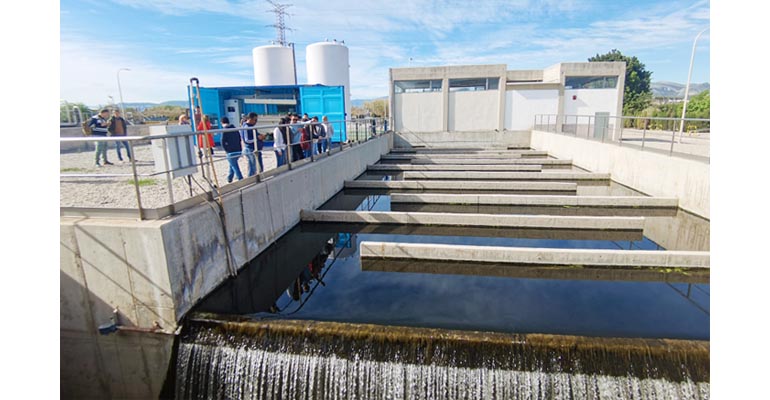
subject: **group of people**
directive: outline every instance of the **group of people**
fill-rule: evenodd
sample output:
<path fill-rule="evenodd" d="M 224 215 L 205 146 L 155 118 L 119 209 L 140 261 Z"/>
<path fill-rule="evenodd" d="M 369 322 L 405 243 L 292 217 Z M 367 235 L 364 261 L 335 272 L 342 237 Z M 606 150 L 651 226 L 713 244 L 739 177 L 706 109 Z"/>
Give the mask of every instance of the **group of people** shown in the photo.
<path fill-rule="evenodd" d="M 102 109 L 99 114 L 92 116 L 87 125 L 90 127 L 92 136 L 101 137 L 105 137 L 109 136 L 114 137 L 127 136 L 127 121 L 121 116 L 121 112 L 117 109 L 113 110 L 113 114 L 111 117 L 109 109 Z M 109 141 L 98 141 L 94 143 L 96 148 L 95 155 L 95 166 L 100 167 L 103 165 L 114 165 L 108 160 L 107 153 Z M 127 159 L 131 160 L 132 157 L 128 141 L 122 140 L 115 140 L 116 148 L 118 160 L 123 161 L 121 147 L 125 148 Z M 99 164 L 101 159 L 104 164 Z"/>
<path fill-rule="evenodd" d="M 297 114 L 290 113 L 280 119 L 279 124 L 273 131 L 274 137 L 273 150 L 279 167 L 287 163 L 289 153 L 292 162 L 306 158 L 312 155 L 330 151 L 331 147 L 331 141 L 334 131 L 333 127 L 325 115 L 320 123 L 317 117 L 309 118 L 306 113 L 301 119 Z M 251 112 L 242 118 L 239 131 L 227 117 L 221 117 L 222 129 L 234 129 L 222 133 L 221 144 L 227 156 L 229 167 L 227 178 L 228 183 L 232 182 L 235 177 L 239 180 L 244 178 L 239 166 L 238 161 L 241 156 L 246 157 L 248 164 L 247 176 L 254 176 L 257 172 L 257 163 L 260 172 L 264 171 L 262 152 L 266 135 L 259 132 L 256 126 L 258 119 L 258 114 Z M 214 147 L 214 140 L 212 134 L 198 135 L 198 148 L 208 147 L 213 155 Z M 211 130 L 211 125 L 208 116 L 200 114 L 196 108 L 195 121 L 200 121 L 196 127 L 198 131 Z M 188 114 L 182 114 L 179 118 L 179 125 L 190 125 Z"/>

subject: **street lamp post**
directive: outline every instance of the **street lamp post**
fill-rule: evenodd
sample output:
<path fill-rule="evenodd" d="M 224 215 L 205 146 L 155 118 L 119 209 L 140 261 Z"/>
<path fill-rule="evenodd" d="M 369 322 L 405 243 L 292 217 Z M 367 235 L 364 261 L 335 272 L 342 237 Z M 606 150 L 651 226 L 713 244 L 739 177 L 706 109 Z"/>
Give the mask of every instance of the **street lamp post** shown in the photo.
<path fill-rule="evenodd" d="M 125 119 L 124 104 L 122 95 L 122 91 L 120 83 L 120 72 L 125 70 L 126 71 L 130 71 L 130 69 L 128 68 L 120 68 L 117 72 L 117 80 L 119 92 L 120 100 L 120 105 L 121 113 L 124 117 Z"/>
<path fill-rule="evenodd" d="M 692 50 L 687 82 L 684 97 L 683 109 L 681 119 L 679 131 L 679 142 L 682 143 L 682 138 L 684 127 L 684 120 L 686 116 L 686 110 L 687 108 L 689 91 L 694 59 L 697 43 L 698 40 L 703 33 L 711 27 L 707 27 L 698 33 L 694 40 Z"/>

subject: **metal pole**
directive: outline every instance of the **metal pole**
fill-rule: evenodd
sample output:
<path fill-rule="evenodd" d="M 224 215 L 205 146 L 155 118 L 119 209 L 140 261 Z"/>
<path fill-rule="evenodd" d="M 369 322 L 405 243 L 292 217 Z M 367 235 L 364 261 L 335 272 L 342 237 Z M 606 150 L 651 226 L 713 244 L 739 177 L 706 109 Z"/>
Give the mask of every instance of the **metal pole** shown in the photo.
<path fill-rule="evenodd" d="M 120 100 L 120 107 L 122 116 L 125 118 L 124 104 L 123 99 L 121 86 L 120 81 L 120 72 L 125 70 L 126 71 L 130 71 L 130 69 L 128 68 L 120 68 L 117 72 L 117 80 L 119 92 Z"/>
<path fill-rule="evenodd" d="M 641 149 L 643 150 L 644 148 L 646 136 L 647 128 L 647 123 L 645 120 L 644 127 L 642 140 Z"/>
<path fill-rule="evenodd" d="M 696 49 L 697 42 L 699 38 L 706 30 L 711 29 L 708 27 L 699 32 L 695 38 L 693 44 L 688 75 L 688 77 L 684 97 L 683 108 L 679 133 L 679 139 L 680 143 L 681 143 L 686 112 L 688 102 L 688 98 L 691 78 L 693 67 L 694 58 Z M 673 149 L 673 143 L 672 146 Z"/>
<path fill-rule="evenodd" d="M 163 155 L 166 172 L 167 186 L 169 192 L 169 196 L 170 204 L 173 210 L 174 201 L 173 192 L 172 179 L 170 171 L 170 166 L 168 158 L 168 151 L 167 142 L 167 138 L 162 139 L 163 149 Z"/>
<path fill-rule="evenodd" d="M 288 131 L 286 136 L 287 142 L 286 153 L 288 169 L 291 170 L 292 168 L 292 147 L 291 143 L 292 137 L 292 131 L 291 127 L 292 126 L 284 127 L 284 128 L 288 128 Z"/>
<path fill-rule="evenodd" d="M 141 202 L 141 196 L 139 188 L 137 173 L 135 161 L 136 161 L 135 153 L 132 145 L 129 140 L 129 149 L 131 153 L 135 157 L 130 157 L 131 164 L 136 196 L 139 213 L 139 219 L 142 220 L 144 219 L 142 203 Z"/>

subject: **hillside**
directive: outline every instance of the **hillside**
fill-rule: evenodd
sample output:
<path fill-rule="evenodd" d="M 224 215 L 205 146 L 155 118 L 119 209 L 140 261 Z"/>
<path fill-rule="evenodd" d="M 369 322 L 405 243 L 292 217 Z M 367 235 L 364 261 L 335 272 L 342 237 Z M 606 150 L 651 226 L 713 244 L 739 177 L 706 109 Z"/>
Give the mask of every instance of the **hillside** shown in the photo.
<path fill-rule="evenodd" d="M 678 83 L 662 81 L 662 82 L 651 82 L 651 88 L 654 98 L 675 98 L 684 99 L 685 86 L 687 85 Z M 689 96 L 693 96 L 703 91 L 710 89 L 710 83 L 691 83 L 690 88 Z"/>

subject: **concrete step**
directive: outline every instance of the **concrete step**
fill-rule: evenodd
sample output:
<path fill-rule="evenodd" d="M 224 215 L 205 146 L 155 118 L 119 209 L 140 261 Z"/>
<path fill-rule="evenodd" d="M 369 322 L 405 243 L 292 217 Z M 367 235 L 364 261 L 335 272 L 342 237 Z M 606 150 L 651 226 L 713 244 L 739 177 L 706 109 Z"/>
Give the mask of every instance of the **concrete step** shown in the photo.
<path fill-rule="evenodd" d="M 434 158 L 449 159 L 515 159 L 529 157 L 548 157 L 548 153 L 544 151 L 528 151 L 524 151 L 516 152 L 512 151 L 508 152 L 482 153 L 441 154 L 392 154 L 384 155 L 382 159 L 395 160 L 428 159 Z"/>
<path fill-rule="evenodd" d="M 609 250 L 505 247 L 377 242 L 360 242 L 360 252 L 362 270 L 376 271 L 476 275 L 499 276 L 518 278 L 608 280 L 617 281 L 653 281 L 699 283 L 710 283 L 710 252 L 674 251 Z"/>
<path fill-rule="evenodd" d="M 436 165 L 426 164 L 422 165 L 402 164 L 377 164 L 367 166 L 367 171 L 374 172 L 392 172 L 417 171 L 497 171 L 520 172 L 541 172 L 543 166 L 534 164 L 496 165 L 456 165 L 448 164 Z"/>
<path fill-rule="evenodd" d="M 469 181 L 478 180 L 495 180 L 502 181 L 506 180 L 559 181 L 610 181 L 610 174 L 602 173 L 584 173 L 562 172 L 477 172 L 421 171 L 408 171 L 403 173 L 403 180 L 465 180 Z"/>
<path fill-rule="evenodd" d="M 534 182 L 492 181 L 441 181 L 437 180 L 429 181 L 390 181 L 368 180 L 356 180 L 344 182 L 344 189 L 383 190 L 409 190 L 428 191 L 432 190 L 455 191 L 477 191 L 528 192 L 526 193 L 537 192 L 560 194 L 577 194 L 577 184 L 570 182 Z"/>
<path fill-rule="evenodd" d="M 464 214 L 393 212 L 337 211 L 325 210 L 321 211 L 301 210 L 300 217 L 302 222 L 328 223 L 377 224 L 448 226 L 489 227 L 499 228 L 574 229 L 620 230 L 625 231 L 642 231 L 644 227 L 644 217 L 600 217 L 566 216 L 522 215 Z"/>
<path fill-rule="evenodd" d="M 669 208 L 674 209 L 678 208 L 678 198 L 663 198 L 636 196 L 547 196 L 503 194 L 499 195 L 489 194 L 422 194 L 392 193 L 391 198 L 391 203 L 440 204 L 467 205 L 500 205 L 523 206 L 579 207 L 626 208 Z"/>
<path fill-rule="evenodd" d="M 537 150 L 529 149 L 506 149 L 500 148 L 496 149 L 486 148 L 488 149 L 476 148 L 447 148 L 439 149 L 435 148 L 422 150 L 406 149 L 401 149 L 395 148 L 391 150 L 391 154 L 398 155 L 427 155 L 431 156 L 436 155 L 472 154 L 492 154 L 496 155 L 505 154 L 519 154 L 533 152 L 537 152 Z"/>
<path fill-rule="evenodd" d="M 381 161 L 399 161 L 404 163 L 417 164 L 421 165 L 426 164 L 442 164 L 465 165 L 542 165 L 543 167 L 550 166 L 560 166 L 566 168 L 572 167 L 572 160 L 566 160 L 543 158 L 525 158 L 503 159 L 449 159 L 439 158 L 423 159 L 401 160 L 390 160 L 383 156 Z"/>

